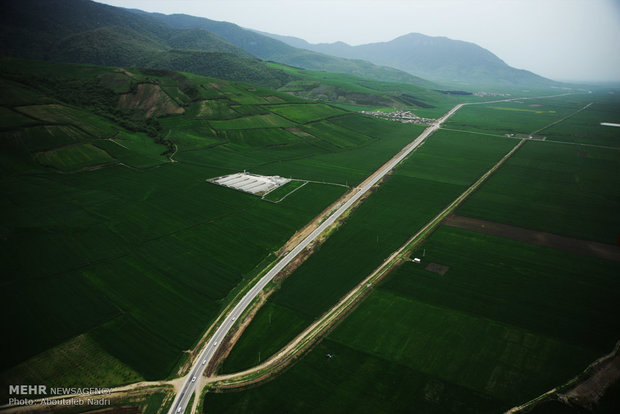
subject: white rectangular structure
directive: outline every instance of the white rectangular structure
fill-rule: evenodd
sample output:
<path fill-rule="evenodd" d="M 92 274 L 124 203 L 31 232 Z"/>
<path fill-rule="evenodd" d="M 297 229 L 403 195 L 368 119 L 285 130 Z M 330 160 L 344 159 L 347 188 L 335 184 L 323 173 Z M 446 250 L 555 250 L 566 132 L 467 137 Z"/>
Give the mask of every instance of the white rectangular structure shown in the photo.
<path fill-rule="evenodd" d="M 255 174 L 251 174 L 244 171 L 243 173 L 239 173 L 208 179 L 207 181 L 220 185 L 256 195 L 263 195 L 291 181 L 290 179 L 285 178 L 278 176 L 264 176 Z"/>

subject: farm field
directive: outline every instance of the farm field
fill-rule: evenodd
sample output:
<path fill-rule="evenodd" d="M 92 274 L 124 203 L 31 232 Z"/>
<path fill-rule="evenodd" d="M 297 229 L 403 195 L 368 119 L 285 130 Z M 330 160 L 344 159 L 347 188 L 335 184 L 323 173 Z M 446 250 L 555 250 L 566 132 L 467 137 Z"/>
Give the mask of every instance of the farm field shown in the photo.
<path fill-rule="evenodd" d="M 559 124 L 544 130 L 543 134 L 550 140 L 554 140 L 592 145 L 598 145 L 620 148 L 620 128 L 601 126 L 600 122 L 620 123 L 620 102 L 609 98 L 600 100 L 596 96 L 593 103 L 590 107 Z"/>
<path fill-rule="evenodd" d="M 335 116 L 346 113 L 346 112 L 324 104 L 313 104 L 301 105 L 288 104 L 284 105 L 273 105 L 268 107 L 270 111 L 275 113 L 283 117 L 294 121 L 298 123 L 306 123 L 308 122 Z"/>
<path fill-rule="evenodd" d="M 278 89 L 282 92 L 286 92 L 297 96 L 329 103 L 351 111 L 390 109 L 395 108 L 414 111 L 418 116 L 434 118 L 442 115 L 458 103 L 465 102 L 474 102 L 488 100 L 471 94 L 467 95 L 457 95 L 445 94 L 435 89 L 437 86 L 420 78 L 420 86 L 410 84 L 393 82 L 385 82 L 361 78 L 352 75 L 339 73 L 332 73 L 302 69 L 270 62 L 270 66 L 303 78 L 288 83 Z"/>
<path fill-rule="evenodd" d="M 0 178 L 3 247 L 0 257 L 5 269 L 1 298 L 6 328 L 13 338 L 1 367 L 0 383 L 9 384 L 11 378 L 35 379 L 51 386 L 73 384 L 99 386 L 173 377 L 188 356 L 183 351 L 191 349 L 234 292 L 262 268 L 289 237 L 345 192 L 344 186 L 308 183 L 278 204 L 205 182 L 209 178 L 252 168 L 252 172 L 319 180 L 351 185 L 364 179 L 420 133 L 424 127 L 389 123 L 315 103 L 312 128 L 268 112 L 273 103 L 284 104 L 290 114 L 296 113 L 293 103 L 310 106 L 295 96 L 239 83 L 165 71 L 129 70 L 60 64 L 39 65 L 16 62 L 11 72 L 2 72 L 3 82 L 8 85 L 3 116 L 10 118 L 0 133 L 2 152 Z M 106 366 L 106 375 L 65 355 L 68 351 Z M 131 96 L 132 90 L 153 92 L 152 108 L 137 96 Z M 155 118 L 147 116 L 173 105 L 186 109 Z M 133 102 L 133 106 L 117 107 L 117 102 Z M 233 111 L 242 115 L 240 119 L 229 119 Z M 6 386 L 0 399 L 6 400 Z M 37 366 L 48 367 L 35 373 Z"/>
<path fill-rule="evenodd" d="M 457 210 L 457 214 L 490 220 L 538 230 L 617 245 L 620 222 L 617 212 L 620 208 L 620 179 L 617 174 L 620 167 L 620 150 L 546 142 L 527 142 L 498 172 L 485 183 Z"/>
<path fill-rule="evenodd" d="M 521 100 L 509 102 L 500 102 L 467 106 L 461 109 L 444 124 L 445 128 L 503 135 L 508 134 L 529 134 L 546 126 L 580 109 L 592 100 L 592 96 L 576 95 L 567 97 Z M 540 135 L 546 135 L 543 130 Z"/>
<path fill-rule="evenodd" d="M 619 326 L 613 318 L 606 317 L 619 311 L 614 295 L 618 288 L 618 264 L 450 227 L 442 226 L 414 253 L 419 257 L 425 252 L 422 264 L 407 262 L 391 273 L 357 309 L 296 365 L 266 384 L 244 391 L 219 394 L 207 393 L 204 411 L 265 412 L 275 409 L 288 412 L 393 412 L 406 411 L 471 413 L 500 412 L 534 397 L 578 374 L 592 361 L 613 348 Z M 424 270 L 430 262 L 449 267 L 444 275 Z"/>
<path fill-rule="evenodd" d="M 293 192 L 298 190 L 302 187 L 308 183 L 304 181 L 291 181 L 281 186 L 265 195 L 263 198 L 270 201 L 278 202 L 286 197 Z"/>
<path fill-rule="evenodd" d="M 434 135 L 403 164 L 360 206 L 347 218 L 342 227 L 327 240 L 315 253 L 283 282 L 281 287 L 269 300 L 273 305 L 260 310 L 224 363 L 223 368 L 224 372 L 235 372 L 254 365 L 259 354 L 265 359 L 292 339 L 295 334 L 288 328 L 305 320 L 308 324 L 334 304 L 357 283 L 378 266 L 385 258 L 459 195 L 517 143 L 513 140 L 442 131 Z M 275 314 L 283 311 L 288 317 L 264 317 L 269 313 Z"/>

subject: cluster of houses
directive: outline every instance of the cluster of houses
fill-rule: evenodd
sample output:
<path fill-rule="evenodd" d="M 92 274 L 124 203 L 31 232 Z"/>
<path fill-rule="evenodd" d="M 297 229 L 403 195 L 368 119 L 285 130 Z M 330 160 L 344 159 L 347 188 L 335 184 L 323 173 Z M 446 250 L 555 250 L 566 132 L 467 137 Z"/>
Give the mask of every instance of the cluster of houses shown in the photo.
<path fill-rule="evenodd" d="M 492 92 L 488 92 L 480 91 L 478 92 L 474 92 L 473 94 L 474 96 L 483 97 L 508 97 L 512 95 L 508 93 Z"/>
<path fill-rule="evenodd" d="M 361 113 L 382 119 L 400 122 L 403 123 L 411 123 L 418 124 L 431 125 L 436 119 L 426 118 L 420 117 L 409 111 L 398 110 L 393 112 L 369 111 L 361 111 Z"/>

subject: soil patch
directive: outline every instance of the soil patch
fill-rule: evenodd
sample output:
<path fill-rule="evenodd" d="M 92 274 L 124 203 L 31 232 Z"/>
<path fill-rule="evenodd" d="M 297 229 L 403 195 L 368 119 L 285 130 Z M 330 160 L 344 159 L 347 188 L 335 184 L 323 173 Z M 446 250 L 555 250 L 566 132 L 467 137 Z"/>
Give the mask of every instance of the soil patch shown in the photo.
<path fill-rule="evenodd" d="M 436 273 L 442 276 L 448 271 L 450 267 L 448 266 L 434 263 L 430 262 L 425 268 L 425 270 L 435 273 Z"/>
<path fill-rule="evenodd" d="M 566 237 L 550 233 L 528 229 L 510 225 L 463 216 L 454 215 L 447 218 L 444 222 L 445 225 L 479 232 L 495 236 L 502 237 L 514 240 L 552 248 L 578 254 L 587 255 L 614 261 L 620 262 L 620 247 L 588 240 Z"/>
<path fill-rule="evenodd" d="M 591 411 L 597 406 L 599 401 L 605 394 L 609 387 L 620 379 L 620 356 L 616 353 L 613 357 L 602 361 L 599 365 L 594 367 L 592 375 L 569 391 L 564 396 L 570 404 L 579 406 Z"/>

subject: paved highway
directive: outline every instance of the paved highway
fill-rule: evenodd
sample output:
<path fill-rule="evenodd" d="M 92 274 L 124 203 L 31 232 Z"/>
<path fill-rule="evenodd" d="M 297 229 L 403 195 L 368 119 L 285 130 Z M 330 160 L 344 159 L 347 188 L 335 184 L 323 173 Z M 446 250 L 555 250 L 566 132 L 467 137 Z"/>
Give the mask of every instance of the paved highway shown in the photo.
<path fill-rule="evenodd" d="M 175 414 L 184 412 L 196 386 L 198 380 L 211 360 L 222 340 L 227 334 L 239 316 L 249 305 L 264 287 L 302 251 L 311 243 L 326 229 L 330 226 L 348 209 L 399 163 L 415 149 L 431 134 L 439 128 L 442 123 L 465 104 L 459 104 L 427 128 L 413 141 L 401 150 L 402 151 L 384 165 L 368 179 L 357 188 L 357 192 L 286 255 L 246 293 L 233 309 L 208 342 L 193 366 L 171 408 L 168 414 Z"/>

